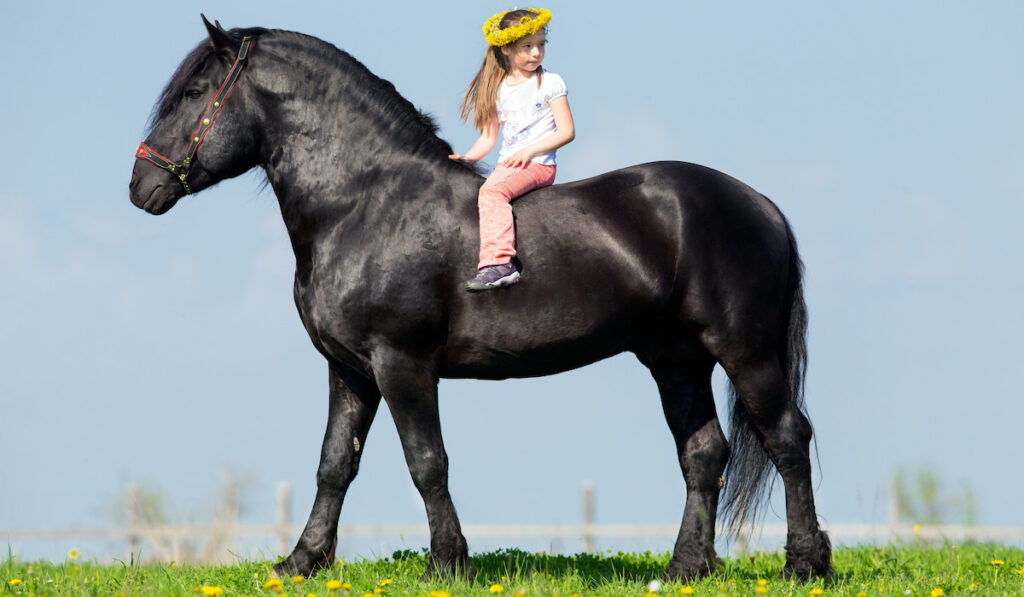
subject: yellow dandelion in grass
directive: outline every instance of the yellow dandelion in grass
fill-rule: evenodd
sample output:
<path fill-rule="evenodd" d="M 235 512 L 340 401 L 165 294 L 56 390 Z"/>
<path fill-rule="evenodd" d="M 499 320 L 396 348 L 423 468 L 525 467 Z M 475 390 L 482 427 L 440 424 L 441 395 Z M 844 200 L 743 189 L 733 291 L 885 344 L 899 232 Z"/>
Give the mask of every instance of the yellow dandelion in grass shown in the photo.
<path fill-rule="evenodd" d="M 816 587 L 812 588 L 809 592 L 810 595 L 815 596 L 821 595 L 824 593 L 823 589 Z"/>
<path fill-rule="evenodd" d="M 442 590 L 434 590 L 429 592 L 429 597 L 452 597 L 448 591 Z"/>
<path fill-rule="evenodd" d="M 362 597 L 374 597 L 376 596 L 372 593 L 367 592 L 362 595 Z"/>
<path fill-rule="evenodd" d="M 272 578 L 263 583 L 263 589 L 268 589 L 276 592 L 280 592 L 283 587 L 281 580 L 277 578 Z"/>
<path fill-rule="evenodd" d="M 127 597 L 125 593 L 123 591 L 119 591 L 114 595 L 117 597 Z"/>
<path fill-rule="evenodd" d="M 943 589 L 939 588 L 935 588 L 930 593 L 931 597 L 939 597 L 943 595 L 944 594 Z"/>
<path fill-rule="evenodd" d="M 683 595 L 691 595 L 695 592 L 693 588 L 687 585 L 682 587 L 681 587 L 679 592 Z"/>
<path fill-rule="evenodd" d="M 992 566 L 997 567 L 1001 566 L 1005 563 L 1003 560 L 995 559 L 990 562 Z"/>
<path fill-rule="evenodd" d="M 71 549 L 68 553 L 68 557 L 73 560 L 75 560 L 79 557 L 80 553 L 77 549 Z"/>
<path fill-rule="evenodd" d="M 292 581 L 297 584 L 300 584 L 304 582 L 305 578 L 305 577 L 301 575 L 297 575 L 292 577 Z"/>
<path fill-rule="evenodd" d="M 1024 575 L 1024 568 L 1020 568 L 1022 569 L 1016 569 L 1012 570 L 1017 574 L 1020 575 Z"/>
<path fill-rule="evenodd" d="M 15 578 L 10 580 L 8 584 L 11 586 L 16 586 L 22 583 L 22 579 Z"/>
<path fill-rule="evenodd" d="M 392 579 L 388 578 L 382 579 L 379 583 L 380 586 L 386 586 L 392 583 Z"/>
<path fill-rule="evenodd" d="M 308 597 L 317 597 L 315 593 L 309 593 L 305 596 Z"/>
<path fill-rule="evenodd" d="M 351 583 L 345 582 L 346 583 L 342 583 L 341 587 L 347 591 L 351 589 L 352 587 Z"/>
<path fill-rule="evenodd" d="M 757 586 L 755 589 L 755 593 L 759 595 L 763 595 L 768 593 L 768 590 L 766 586 Z"/>
<path fill-rule="evenodd" d="M 856 597 L 867 597 L 867 593 L 865 591 L 861 591 L 856 594 Z"/>
<path fill-rule="evenodd" d="M 525 597 L 526 595 L 526 593 L 522 591 L 518 591 L 513 595 L 516 597 Z"/>
<path fill-rule="evenodd" d="M 219 586 L 211 586 L 205 585 L 200 588 L 200 590 L 204 595 L 210 597 L 218 597 L 224 594 L 224 589 Z"/>
<path fill-rule="evenodd" d="M 769 580 L 761 578 L 763 579 L 757 579 L 757 585 L 760 586 L 767 586 Z"/>
<path fill-rule="evenodd" d="M 376 587 L 373 591 L 374 594 L 377 595 L 383 594 L 385 592 L 384 588 L 380 587 Z"/>
<path fill-rule="evenodd" d="M 326 582 L 326 588 L 330 591 L 335 591 L 342 586 L 340 581 L 333 579 Z"/>
<path fill-rule="evenodd" d="M 489 589 L 491 593 L 495 594 L 499 594 L 503 592 L 504 590 L 503 586 L 499 584 L 492 584 Z"/>

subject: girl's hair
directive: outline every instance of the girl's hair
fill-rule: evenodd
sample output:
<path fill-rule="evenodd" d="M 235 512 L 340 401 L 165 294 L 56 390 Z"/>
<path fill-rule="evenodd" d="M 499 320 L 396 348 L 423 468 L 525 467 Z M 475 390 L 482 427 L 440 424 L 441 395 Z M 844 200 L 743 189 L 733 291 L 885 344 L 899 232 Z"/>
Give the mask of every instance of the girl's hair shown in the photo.
<path fill-rule="evenodd" d="M 491 124 L 500 86 L 510 70 L 509 60 L 501 50 L 505 47 L 514 46 L 518 41 L 502 46 L 488 46 L 482 65 L 470 84 L 463 98 L 460 108 L 460 114 L 464 122 L 473 112 L 473 127 L 483 132 Z M 538 14 L 525 9 L 511 10 L 502 17 L 499 28 L 503 29 L 519 25 L 524 17 L 533 18 Z M 538 67 L 536 72 L 538 86 L 540 85 L 543 71 L 543 67 Z M 546 26 L 539 30 L 546 33 Z"/>

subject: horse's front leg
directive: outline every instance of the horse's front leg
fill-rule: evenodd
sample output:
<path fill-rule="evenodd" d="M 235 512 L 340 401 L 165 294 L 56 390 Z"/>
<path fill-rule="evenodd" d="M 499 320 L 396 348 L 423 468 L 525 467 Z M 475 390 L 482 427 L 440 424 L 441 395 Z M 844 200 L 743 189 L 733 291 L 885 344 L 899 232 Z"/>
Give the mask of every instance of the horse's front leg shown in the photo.
<path fill-rule="evenodd" d="M 442 439 L 437 398 L 437 375 L 428 359 L 421 360 L 401 354 L 389 354 L 374 364 L 375 374 L 396 425 L 413 481 L 424 501 L 430 532 L 431 557 L 423 579 L 438 575 L 472 575 L 468 559 L 468 549 L 448 488 L 448 462 Z"/>
<path fill-rule="evenodd" d="M 375 384 L 354 374 L 330 367 L 330 398 L 328 422 L 322 448 L 320 464 L 317 473 L 317 493 L 308 521 L 291 555 L 273 567 L 274 573 L 278 575 L 300 574 L 306 576 L 333 563 L 337 541 L 337 530 L 340 512 L 347 489 L 357 473 L 367 434 L 380 402 L 381 395 Z"/>

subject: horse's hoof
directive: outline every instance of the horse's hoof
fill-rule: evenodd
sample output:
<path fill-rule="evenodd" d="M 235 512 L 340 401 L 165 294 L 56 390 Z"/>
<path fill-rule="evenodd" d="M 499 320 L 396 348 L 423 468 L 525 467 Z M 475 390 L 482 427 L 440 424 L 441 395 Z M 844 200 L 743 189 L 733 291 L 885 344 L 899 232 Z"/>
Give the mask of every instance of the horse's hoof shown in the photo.
<path fill-rule="evenodd" d="M 314 557 L 307 553 L 296 550 L 284 560 L 274 565 L 272 569 L 272 577 L 289 577 L 299 575 L 309 578 L 321 569 L 330 567 L 333 563 L 333 557 L 322 556 L 318 558 Z"/>
<path fill-rule="evenodd" d="M 700 580 L 710 575 L 713 568 L 706 560 L 698 563 L 684 563 L 673 559 L 661 576 L 662 580 L 669 581 L 691 582 Z M 721 561 L 716 558 L 716 563 Z"/>
<path fill-rule="evenodd" d="M 820 530 L 803 536 L 792 536 L 787 537 L 786 556 L 786 563 L 780 574 L 781 578 L 788 580 L 793 579 L 805 581 L 815 578 L 830 578 L 834 573 L 831 558 L 831 546 L 830 541 L 826 533 Z"/>
<path fill-rule="evenodd" d="M 472 583 L 475 576 L 475 571 L 469 563 L 468 559 L 461 559 L 454 562 L 442 562 L 430 557 L 426 570 L 419 580 L 424 583 L 439 579 L 464 579 Z"/>

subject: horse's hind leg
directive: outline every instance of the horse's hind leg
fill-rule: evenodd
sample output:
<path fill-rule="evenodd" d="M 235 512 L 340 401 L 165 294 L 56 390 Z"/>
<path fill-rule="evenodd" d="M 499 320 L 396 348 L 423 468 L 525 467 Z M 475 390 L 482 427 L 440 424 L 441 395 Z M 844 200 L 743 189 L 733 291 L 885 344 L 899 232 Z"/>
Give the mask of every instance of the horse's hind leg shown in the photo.
<path fill-rule="evenodd" d="M 381 394 L 373 382 L 330 368 L 330 398 L 327 430 L 323 442 L 320 464 L 317 473 L 317 491 L 313 507 L 306 525 L 292 553 L 283 561 L 275 565 L 273 570 L 276 575 L 300 574 L 306 576 L 320 568 L 328 567 L 333 563 L 337 541 L 337 530 L 340 512 L 347 489 L 357 473 L 366 437 L 380 402 Z"/>
<path fill-rule="evenodd" d="M 778 360 L 772 355 L 762 359 L 746 359 L 742 362 L 723 364 L 751 421 L 761 436 L 763 445 L 783 480 L 785 489 L 787 522 L 786 564 L 782 575 L 786 577 L 793 576 L 804 579 L 814 576 L 828 576 L 832 574 L 831 547 L 827 534 L 819 528 L 812 490 L 809 445 L 812 434 L 810 423 L 790 397 L 789 388 Z M 729 482 L 744 482 L 740 478 Z"/>
<path fill-rule="evenodd" d="M 716 515 L 723 472 L 729 456 L 729 448 L 717 417 L 711 386 L 711 373 L 715 362 L 702 350 L 663 353 L 649 366 L 658 386 L 666 419 L 674 437 L 687 491 L 683 519 L 672 557 L 665 573 L 667 578 L 689 580 L 707 576 L 717 561 L 714 545 Z"/>

